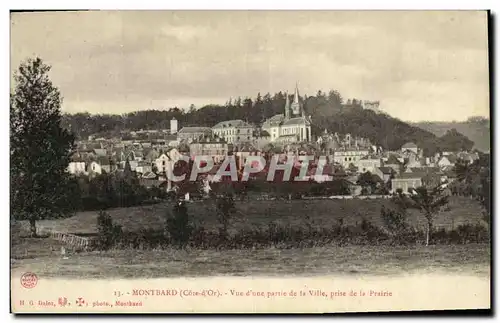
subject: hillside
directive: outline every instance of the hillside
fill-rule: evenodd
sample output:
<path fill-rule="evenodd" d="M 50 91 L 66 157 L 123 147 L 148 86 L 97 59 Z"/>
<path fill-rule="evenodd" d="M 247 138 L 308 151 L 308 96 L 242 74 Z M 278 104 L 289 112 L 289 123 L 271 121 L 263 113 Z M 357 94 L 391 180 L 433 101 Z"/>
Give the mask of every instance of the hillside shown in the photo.
<path fill-rule="evenodd" d="M 186 111 L 175 108 L 167 110 L 146 110 L 120 115 L 91 115 L 87 113 L 82 113 L 70 115 L 66 114 L 63 119 L 63 125 L 72 131 L 78 138 L 86 138 L 93 133 L 103 137 L 120 135 L 120 131 L 130 131 L 144 129 L 168 129 L 170 120 L 175 117 L 178 121 L 180 128 L 191 125 L 211 127 L 221 121 L 239 119 L 244 120 L 253 125 L 259 125 L 265 120 L 277 114 L 282 114 L 285 105 L 286 95 L 280 92 L 273 95 L 268 93 L 263 96 L 259 93 L 255 99 L 247 97 L 243 99 L 229 100 L 224 106 L 214 105 L 208 105 L 198 109 L 194 107 Z M 423 148 L 427 156 L 433 155 L 437 150 L 451 150 L 450 146 L 447 140 L 442 141 L 433 133 L 384 114 L 378 114 L 370 110 L 363 110 L 355 99 L 348 101 L 355 103 L 347 106 L 338 92 L 332 90 L 328 93 L 319 92 L 314 96 L 304 96 L 299 99 L 306 113 L 312 117 L 312 132 L 315 137 L 326 129 L 330 132 L 337 132 L 342 135 L 348 133 L 352 135 L 369 139 L 371 143 L 389 150 L 397 150 L 407 142 L 413 142 Z M 472 145 L 467 138 L 454 135 L 452 144 L 468 148 Z"/>
<path fill-rule="evenodd" d="M 479 150 L 485 152 L 490 150 L 490 120 L 485 118 L 476 117 L 470 118 L 464 122 L 423 122 L 413 123 L 413 125 L 430 132 L 438 136 L 444 135 L 448 130 L 455 129 L 460 133 L 464 135 L 474 142 L 474 148 Z"/>

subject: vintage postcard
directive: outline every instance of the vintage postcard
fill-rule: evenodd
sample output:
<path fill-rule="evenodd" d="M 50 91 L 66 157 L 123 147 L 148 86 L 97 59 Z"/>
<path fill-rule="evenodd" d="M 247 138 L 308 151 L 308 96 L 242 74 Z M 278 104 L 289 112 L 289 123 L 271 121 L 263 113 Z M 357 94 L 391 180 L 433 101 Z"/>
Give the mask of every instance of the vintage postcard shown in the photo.
<path fill-rule="evenodd" d="M 10 232 L 11 312 L 26 313 L 343 313 L 472 309 L 491 310 L 491 199 L 489 55 L 488 46 L 489 12 L 479 11 L 150 11 L 107 11 L 11 12 L 10 19 Z"/>

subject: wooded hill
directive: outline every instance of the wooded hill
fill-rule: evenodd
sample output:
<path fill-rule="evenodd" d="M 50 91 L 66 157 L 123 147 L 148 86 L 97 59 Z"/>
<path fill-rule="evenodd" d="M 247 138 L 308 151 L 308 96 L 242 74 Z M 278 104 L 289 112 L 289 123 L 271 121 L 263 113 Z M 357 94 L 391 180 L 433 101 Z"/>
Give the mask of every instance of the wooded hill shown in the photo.
<path fill-rule="evenodd" d="M 467 137 L 474 142 L 474 148 L 479 150 L 485 152 L 490 150 L 490 121 L 488 118 L 480 117 L 470 117 L 467 121 L 461 122 L 424 122 L 414 123 L 414 125 L 432 133 L 437 136 L 441 136 L 451 129 L 455 129 L 460 133 Z"/>
<path fill-rule="evenodd" d="M 307 115 L 311 115 L 313 123 L 312 130 L 313 135 L 319 135 L 326 129 L 330 132 L 334 132 L 367 138 L 374 144 L 389 150 L 397 150 L 407 142 L 413 142 L 424 149 L 424 154 L 429 156 L 438 151 L 443 151 L 461 149 L 471 149 L 474 143 L 461 134 L 455 131 L 447 132 L 444 136 L 438 137 L 434 134 L 419 127 L 409 124 L 385 114 L 363 109 L 360 100 L 353 99 L 348 101 L 349 105 L 345 104 L 343 99 L 337 91 L 332 90 L 327 93 L 320 91 L 314 96 L 303 96 L 299 99 L 303 105 Z M 285 106 L 285 95 L 282 91 L 272 95 L 268 93 L 263 96 L 259 93 L 256 98 L 241 98 L 231 99 L 224 105 L 207 105 L 198 109 L 192 105 L 187 112 L 174 107 L 168 110 L 145 110 L 119 115 L 108 115 L 104 114 L 94 115 L 87 113 L 67 114 L 63 116 L 62 123 L 78 137 L 85 140 L 89 135 L 108 136 L 119 135 L 123 131 L 166 129 L 170 128 L 170 120 L 174 117 L 179 121 L 179 128 L 186 126 L 213 126 L 220 121 L 236 119 L 241 119 L 258 126 L 266 119 L 277 114 L 282 114 Z M 294 99 L 290 94 L 290 100 Z"/>

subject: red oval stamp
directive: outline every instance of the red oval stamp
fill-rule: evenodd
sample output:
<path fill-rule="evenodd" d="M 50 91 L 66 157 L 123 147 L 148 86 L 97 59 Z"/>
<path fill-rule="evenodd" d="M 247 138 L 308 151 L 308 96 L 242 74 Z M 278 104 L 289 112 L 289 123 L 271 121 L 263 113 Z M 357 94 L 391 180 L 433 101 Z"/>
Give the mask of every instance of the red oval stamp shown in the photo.
<path fill-rule="evenodd" d="M 29 289 L 33 288 L 37 285 L 38 279 L 38 278 L 34 273 L 28 272 L 26 273 L 24 273 L 21 277 L 21 284 L 24 288 L 28 288 Z"/>

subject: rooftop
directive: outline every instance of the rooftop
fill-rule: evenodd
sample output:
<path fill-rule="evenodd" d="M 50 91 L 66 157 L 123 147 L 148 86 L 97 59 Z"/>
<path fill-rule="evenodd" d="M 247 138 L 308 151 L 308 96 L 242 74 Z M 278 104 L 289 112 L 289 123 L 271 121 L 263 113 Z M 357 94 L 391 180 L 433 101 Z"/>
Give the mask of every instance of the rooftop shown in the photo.
<path fill-rule="evenodd" d="M 232 127 L 253 127 L 245 121 L 238 119 L 234 120 L 232 120 L 224 121 L 220 122 L 213 127 L 213 129 L 218 129 Z"/>
<path fill-rule="evenodd" d="M 211 132 L 211 128 L 207 127 L 184 127 L 178 131 L 180 132 L 178 133 L 196 133 Z"/>
<path fill-rule="evenodd" d="M 401 147 L 404 149 L 405 148 L 418 148 L 418 147 L 415 143 L 411 142 L 409 142 L 405 144 Z"/>

